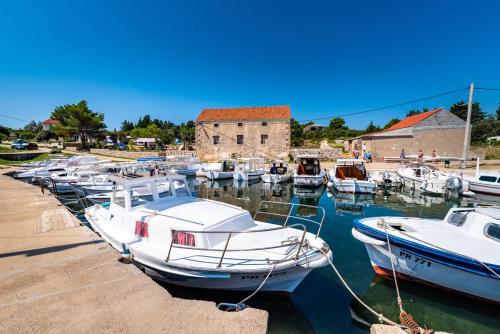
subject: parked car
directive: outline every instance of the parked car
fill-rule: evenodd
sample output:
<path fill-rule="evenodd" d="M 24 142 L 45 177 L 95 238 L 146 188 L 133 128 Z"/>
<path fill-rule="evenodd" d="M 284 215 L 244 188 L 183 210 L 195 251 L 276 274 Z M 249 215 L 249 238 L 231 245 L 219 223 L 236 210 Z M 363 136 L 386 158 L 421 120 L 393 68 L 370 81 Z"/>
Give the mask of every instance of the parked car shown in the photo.
<path fill-rule="evenodd" d="M 124 143 L 118 143 L 116 146 L 117 149 L 120 150 L 126 150 L 128 149 L 128 145 Z"/>
<path fill-rule="evenodd" d="M 18 139 L 11 143 L 11 148 L 20 150 L 25 149 L 30 150 L 34 150 L 38 149 L 38 145 L 35 143 L 30 143 L 25 140 L 21 139 Z"/>

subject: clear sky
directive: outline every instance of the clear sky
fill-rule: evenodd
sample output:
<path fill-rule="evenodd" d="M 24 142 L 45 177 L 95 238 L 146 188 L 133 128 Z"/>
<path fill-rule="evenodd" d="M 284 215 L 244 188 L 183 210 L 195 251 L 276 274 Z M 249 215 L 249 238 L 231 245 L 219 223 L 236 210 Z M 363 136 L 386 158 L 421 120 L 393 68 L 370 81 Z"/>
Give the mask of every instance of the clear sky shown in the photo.
<path fill-rule="evenodd" d="M 110 128 L 118 127 L 123 119 L 136 121 L 139 116 L 149 114 L 153 117 L 178 122 L 194 119 L 203 108 L 263 105 L 291 105 L 293 117 L 299 120 L 349 113 L 419 98 L 467 86 L 471 81 L 482 87 L 500 88 L 500 1 L 271 1 L 198 1 L 180 0 L 175 2 L 126 0 L 101 1 L 30 1 L 17 0 L 0 2 L 0 113 L 28 120 L 42 120 L 48 117 L 55 106 L 86 99 L 93 110 L 105 113 L 105 120 Z M 392 118 L 401 118 L 409 108 L 448 106 L 453 102 L 468 97 L 465 91 L 430 101 L 346 118 L 349 126 L 363 129 L 370 121 L 382 125 Z M 476 98 L 487 112 L 494 112 L 500 101 L 500 91 L 477 91 Z M 22 122 L 0 117 L 0 124 L 15 127 L 24 126 Z"/>

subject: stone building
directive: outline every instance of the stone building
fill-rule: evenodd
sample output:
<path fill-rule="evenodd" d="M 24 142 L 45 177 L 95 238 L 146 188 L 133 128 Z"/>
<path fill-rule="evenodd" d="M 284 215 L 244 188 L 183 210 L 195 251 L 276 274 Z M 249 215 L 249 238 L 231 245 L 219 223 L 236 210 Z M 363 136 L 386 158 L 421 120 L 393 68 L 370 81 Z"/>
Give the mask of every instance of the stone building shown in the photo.
<path fill-rule="evenodd" d="M 427 112 L 408 117 L 389 128 L 381 131 L 362 135 L 358 137 L 350 139 L 345 142 L 345 148 L 352 152 L 357 143 L 360 151 L 365 143 L 368 150 L 372 152 L 373 159 L 380 161 L 385 158 L 399 157 L 401 151 L 404 147 L 407 156 L 413 156 L 417 154 L 419 149 L 422 149 L 425 156 L 431 156 L 433 150 L 436 150 L 437 155 L 443 157 L 462 157 L 466 123 L 460 118 L 443 108 L 439 108 Z"/>
<path fill-rule="evenodd" d="M 289 106 L 271 106 L 267 107 L 254 107 L 211 109 L 204 109 L 196 119 L 195 134 L 195 143 L 197 155 L 200 159 L 213 161 L 226 158 L 237 157 L 262 157 L 267 159 L 282 158 L 287 158 L 290 150 L 290 124 L 291 114 Z"/>

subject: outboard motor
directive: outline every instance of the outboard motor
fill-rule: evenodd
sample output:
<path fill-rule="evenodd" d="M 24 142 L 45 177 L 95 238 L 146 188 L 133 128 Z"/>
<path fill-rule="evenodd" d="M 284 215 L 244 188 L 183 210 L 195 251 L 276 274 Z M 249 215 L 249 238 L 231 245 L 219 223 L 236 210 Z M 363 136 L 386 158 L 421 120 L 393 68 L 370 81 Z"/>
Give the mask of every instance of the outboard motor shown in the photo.
<path fill-rule="evenodd" d="M 456 176 L 450 176 L 446 181 L 446 189 L 450 191 L 450 192 L 459 193 L 463 190 L 463 184 L 462 179 Z"/>
<path fill-rule="evenodd" d="M 391 175 L 388 171 L 384 171 L 383 176 L 383 180 L 386 185 L 390 185 L 392 182 Z"/>

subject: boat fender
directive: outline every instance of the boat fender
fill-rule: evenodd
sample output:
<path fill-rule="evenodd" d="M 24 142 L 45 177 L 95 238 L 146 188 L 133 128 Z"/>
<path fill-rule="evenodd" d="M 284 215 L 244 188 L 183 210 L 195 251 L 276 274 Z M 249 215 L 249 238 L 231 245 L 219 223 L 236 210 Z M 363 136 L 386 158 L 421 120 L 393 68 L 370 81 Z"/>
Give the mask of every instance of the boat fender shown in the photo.
<path fill-rule="evenodd" d="M 327 184 L 328 187 L 333 187 L 333 183 L 330 181 L 328 181 Z"/>
<path fill-rule="evenodd" d="M 235 303 L 219 303 L 218 305 L 217 303 L 217 308 L 222 311 L 229 312 L 235 312 L 243 310 L 248 307 L 247 306 L 247 305 L 243 303 L 233 304 Z"/>
<path fill-rule="evenodd" d="M 133 255 L 127 250 L 121 253 L 121 257 L 117 260 L 120 262 L 125 263 L 123 264 L 128 264 L 132 263 L 133 259 Z"/>

